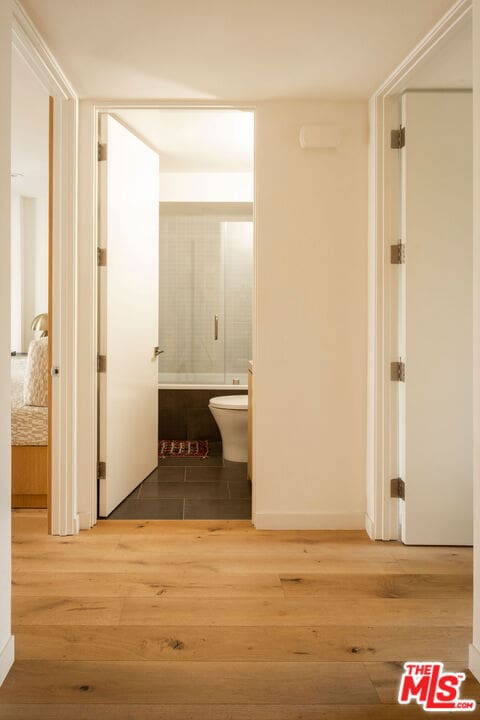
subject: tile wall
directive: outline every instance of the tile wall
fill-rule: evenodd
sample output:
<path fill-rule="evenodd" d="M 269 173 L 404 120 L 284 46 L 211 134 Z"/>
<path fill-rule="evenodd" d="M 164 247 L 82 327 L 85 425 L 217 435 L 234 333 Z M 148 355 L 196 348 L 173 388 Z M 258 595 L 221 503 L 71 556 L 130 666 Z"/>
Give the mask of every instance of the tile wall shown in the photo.
<path fill-rule="evenodd" d="M 233 375 L 247 372 L 247 362 L 251 357 L 253 270 L 253 225 L 250 204 L 242 209 L 221 203 L 179 203 L 177 209 L 174 202 L 160 205 L 160 251 L 159 344 L 164 351 L 159 360 L 159 373 Z M 214 334 L 216 314 L 219 319 L 217 341 Z"/>

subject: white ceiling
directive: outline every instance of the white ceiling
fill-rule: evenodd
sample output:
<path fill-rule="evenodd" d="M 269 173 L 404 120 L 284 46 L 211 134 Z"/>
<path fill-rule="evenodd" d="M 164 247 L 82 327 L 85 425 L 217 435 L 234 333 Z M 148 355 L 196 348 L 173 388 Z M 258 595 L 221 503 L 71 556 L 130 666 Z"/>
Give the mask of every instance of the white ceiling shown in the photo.
<path fill-rule="evenodd" d="M 49 112 L 48 107 L 48 96 L 18 53 L 14 52 L 12 56 L 12 163 L 11 167 L 12 173 L 21 173 L 22 177 L 12 178 L 12 193 L 30 197 L 45 197 L 48 191 L 48 138 L 49 134 L 48 125 Z"/>
<path fill-rule="evenodd" d="M 452 4 L 451 0 L 77 0 L 21 0 L 23 4 L 81 97 L 121 99 L 187 98 L 237 100 L 326 97 L 331 98 L 366 98 L 408 53 Z"/>
<path fill-rule="evenodd" d="M 146 110 L 124 110 L 115 112 L 115 116 L 149 144 L 160 154 L 160 172 L 253 172 L 254 122 L 253 113 L 231 110 L 161 110 Z"/>

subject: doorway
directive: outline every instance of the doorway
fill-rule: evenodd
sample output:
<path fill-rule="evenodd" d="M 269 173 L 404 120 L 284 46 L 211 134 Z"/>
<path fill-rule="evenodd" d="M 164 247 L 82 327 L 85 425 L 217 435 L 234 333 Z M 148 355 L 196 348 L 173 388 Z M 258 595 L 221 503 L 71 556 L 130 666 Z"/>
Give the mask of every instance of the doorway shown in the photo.
<path fill-rule="evenodd" d="M 473 260 L 472 96 L 470 91 L 414 91 L 403 92 L 400 102 L 403 127 L 408 128 L 408 138 L 400 152 L 401 160 L 400 237 L 405 246 L 405 256 L 397 265 L 400 298 L 397 317 L 399 355 L 402 359 L 403 381 L 393 380 L 398 389 L 398 407 L 399 477 L 404 484 L 399 510 L 401 540 L 408 544 L 472 545 L 473 541 L 472 499 L 473 495 L 473 406 L 473 286 L 472 266 Z"/>
<path fill-rule="evenodd" d="M 247 375 L 252 354 L 253 316 L 253 112 L 233 109 L 112 109 L 99 115 L 98 317 L 99 459 L 98 486 L 99 516 L 115 519 L 251 519 L 251 484 L 247 474 Z M 222 422 L 224 410 L 241 425 L 244 453 L 231 457 Z"/>
<path fill-rule="evenodd" d="M 468 545 L 472 543 L 473 422 L 472 403 L 472 247 L 472 23 L 470 10 L 460 9 L 448 19 L 448 27 L 436 28 L 402 67 L 372 99 L 372 125 L 376 134 L 371 144 L 373 171 L 370 247 L 370 324 L 375 330 L 370 347 L 370 418 L 374 419 L 374 432 L 370 433 L 367 528 L 374 539 L 400 539 L 407 544 Z"/>
<path fill-rule="evenodd" d="M 12 153 L 11 186 L 12 190 L 11 223 L 11 398 L 12 509 L 18 510 L 47 509 L 50 518 L 52 425 L 51 420 L 51 338 L 49 321 L 52 306 L 51 289 L 53 150 L 53 101 L 19 52 L 14 48 L 12 55 Z"/>

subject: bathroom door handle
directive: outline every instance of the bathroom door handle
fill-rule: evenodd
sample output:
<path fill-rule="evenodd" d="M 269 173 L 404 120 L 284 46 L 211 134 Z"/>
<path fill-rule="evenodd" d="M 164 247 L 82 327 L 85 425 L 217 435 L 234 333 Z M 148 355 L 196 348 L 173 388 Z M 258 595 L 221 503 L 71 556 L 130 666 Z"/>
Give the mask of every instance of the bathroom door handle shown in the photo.
<path fill-rule="evenodd" d="M 157 358 L 160 354 L 164 352 L 164 350 L 160 350 L 159 346 L 156 346 L 154 349 L 154 357 Z"/>
<path fill-rule="evenodd" d="M 220 316 L 216 315 L 214 317 L 214 340 L 218 340 L 219 332 L 219 317 Z"/>

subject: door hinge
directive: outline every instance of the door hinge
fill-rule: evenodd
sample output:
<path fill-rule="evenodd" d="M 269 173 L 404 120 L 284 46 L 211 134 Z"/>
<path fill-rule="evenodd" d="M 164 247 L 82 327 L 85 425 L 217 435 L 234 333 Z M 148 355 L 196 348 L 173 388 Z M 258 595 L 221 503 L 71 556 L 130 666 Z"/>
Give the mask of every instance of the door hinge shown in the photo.
<path fill-rule="evenodd" d="M 105 479 L 106 477 L 106 463 L 103 461 L 99 461 L 97 464 L 97 478 L 100 479 Z"/>
<path fill-rule="evenodd" d="M 391 498 L 399 498 L 405 500 L 405 482 L 400 478 L 392 478 L 391 481 Z"/>
<path fill-rule="evenodd" d="M 105 143 L 98 143 L 98 161 L 106 161 L 107 159 L 107 144 Z"/>
<path fill-rule="evenodd" d="M 396 244 L 390 246 L 391 254 L 391 264 L 404 264 L 406 259 L 405 245 L 400 241 Z"/>
<path fill-rule="evenodd" d="M 97 372 L 100 373 L 105 373 L 106 371 L 106 363 L 107 359 L 105 355 L 97 355 Z"/>
<path fill-rule="evenodd" d="M 107 265 L 106 258 L 107 252 L 106 248 L 97 248 L 97 265 L 102 267 Z"/>
<path fill-rule="evenodd" d="M 404 147 L 406 142 L 406 138 L 405 127 L 401 126 L 399 129 L 395 129 L 391 131 L 391 149 L 400 149 Z"/>
<path fill-rule="evenodd" d="M 405 382 L 405 378 L 406 372 L 405 363 L 401 361 L 396 361 L 391 363 L 391 380 L 398 382 Z"/>

